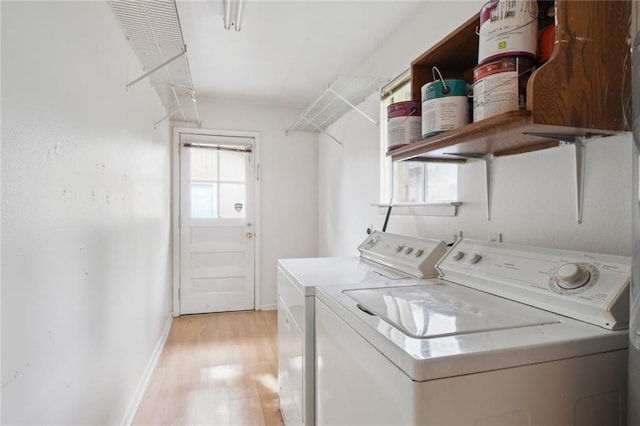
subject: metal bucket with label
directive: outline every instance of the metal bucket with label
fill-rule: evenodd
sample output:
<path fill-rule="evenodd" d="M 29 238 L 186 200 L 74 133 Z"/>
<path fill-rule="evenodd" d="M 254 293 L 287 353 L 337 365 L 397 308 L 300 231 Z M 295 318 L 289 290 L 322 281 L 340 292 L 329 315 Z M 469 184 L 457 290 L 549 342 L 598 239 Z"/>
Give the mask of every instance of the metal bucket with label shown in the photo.
<path fill-rule="evenodd" d="M 392 104 L 387 107 L 387 124 L 388 148 L 393 149 L 414 141 L 418 141 L 422 138 L 421 133 L 421 106 L 419 101 L 406 101 Z"/>
<path fill-rule="evenodd" d="M 505 57 L 488 63 L 477 66 L 474 70 L 473 99 L 473 122 L 477 121 L 507 112 L 526 108 L 526 88 L 528 79 L 533 69 L 534 61 L 531 57 Z"/>
<path fill-rule="evenodd" d="M 422 137 L 425 138 L 447 131 L 459 128 L 469 123 L 469 105 L 467 96 L 469 85 L 465 80 L 453 79 L 444 80 L 440 79 L 427 84 L 421 87 L 422 111 Z"/>
<path fill-rule="evenodd" d="M 479 65 L 504 56 L 527 56 L 536 57 L 538 38 L 538 5 L 536 0 L 490 0 L 481 8 L 480 17 L 478 60 Z"/>

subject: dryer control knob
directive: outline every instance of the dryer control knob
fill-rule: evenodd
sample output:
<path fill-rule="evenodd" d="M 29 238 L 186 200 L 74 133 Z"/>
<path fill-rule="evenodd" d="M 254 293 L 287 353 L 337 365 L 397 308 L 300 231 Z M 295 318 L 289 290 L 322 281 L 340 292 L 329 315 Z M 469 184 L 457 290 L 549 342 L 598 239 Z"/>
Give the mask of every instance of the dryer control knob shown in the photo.
<path fill-rule="evenodd" d="M 580 265 L 575 263 L 566 263 L 559 267 L 556 271 L 557 282 L 560 287 L 566 289 L 576 289 L 582 286 L 588 282 L 590 278 L 590 274 L 589 271 Z"/>
<path fill-rule="evenodd" d="M 475 253 L 470 259 L 470 263 L 474 264 L 479 262 L 482 258 L 482 257 L 479 253 Z"/>
<path fill-rule="evenodd" d="M 461 260 L 465 255 L 465 253 L 461 251 L 457 251 L 453 256 L 453 259 L 457 261 Z"/>

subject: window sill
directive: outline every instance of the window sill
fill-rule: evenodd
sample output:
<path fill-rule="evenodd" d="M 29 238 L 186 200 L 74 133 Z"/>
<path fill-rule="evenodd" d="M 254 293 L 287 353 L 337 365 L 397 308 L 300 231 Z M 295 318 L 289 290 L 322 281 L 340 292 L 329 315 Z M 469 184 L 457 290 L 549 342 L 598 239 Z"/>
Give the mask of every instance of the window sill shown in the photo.
<path fill-rule="evenodd" d="M 443 216 L 452 217 L 457 216 L 459 207 L 463 202 L 453 201 L 455 202 L 427 203 L 414 203 L 392 204 L 392 214 L 397 215 L 430 216 Z M 386 214 L 390 204 L 374 204 L 373 206 L 378 207 L 379 214 L 383 215 Z"/>

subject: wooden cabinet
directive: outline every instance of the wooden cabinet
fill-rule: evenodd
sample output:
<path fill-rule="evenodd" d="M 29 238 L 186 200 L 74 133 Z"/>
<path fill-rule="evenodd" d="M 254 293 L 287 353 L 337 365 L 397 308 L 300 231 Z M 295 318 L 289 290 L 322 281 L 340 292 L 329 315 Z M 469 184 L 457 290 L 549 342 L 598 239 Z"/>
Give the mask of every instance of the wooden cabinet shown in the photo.
<path fill-rule="evenodd" d="M 510 112 L 469 124 L 461 128 L 418 141 L 389 152 L 394 160 L 451 160 L 492 154 L 498 156 L 525 152 L 557 146 L 559 140 L 570 140 L 575 137 L 607 136 L 630 130 L 631 69 L 629 32 L 631 9 L 631 1 L 556 0 L 556 32 L 554 49 L 550 59 L 533 72 L 527 84 L 527 109 Z M 477 64 L 479 14 L 477 14 L 411 63 L 412 94 L 414 100 L 420 100 L 421 87 L 433 80 L 432 67 L 437 66 L 445 78 L 464 78 L 471 83 L 474 68 Z M 541 11 L 554 2 L 538 1 Z M 552 22 L 541 22 L 541 27 Z"/>

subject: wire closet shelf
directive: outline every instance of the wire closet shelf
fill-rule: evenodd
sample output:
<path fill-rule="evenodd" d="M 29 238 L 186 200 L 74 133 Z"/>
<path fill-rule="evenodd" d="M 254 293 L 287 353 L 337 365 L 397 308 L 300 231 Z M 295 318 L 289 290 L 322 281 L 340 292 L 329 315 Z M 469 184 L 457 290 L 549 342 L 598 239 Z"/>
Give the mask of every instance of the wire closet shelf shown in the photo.
<path fill-rule="evenodd" d="M 286 132 L 287 136 L 291 131 L 321 132 L 330 137 L 342 146 L 342 142 L 330 134 L 325 130 L 334 122 L 348 111 L 355 110 L 370 122 L 377 125 L 378 122 L 356 106 L 362 102 L 372 93 L 379 90 L 389 79 L 380 77 L 345 75 L 338 75 L 327 87 L 304 111 L 298 120 L 291 125 Z"/>
<path fill-rule="evenodd" d="M 143 68 L 144 74 L 127 84 L 127 88 L 147 78 L 159 97 L 168 115 L 156 121 L 156 125 L 169 118 L 179 121 L 201 123 L 196 102 L 194 89 L 188 62 L 187 53 L 176 5 L 175 0 L 107 0 Z"/>

